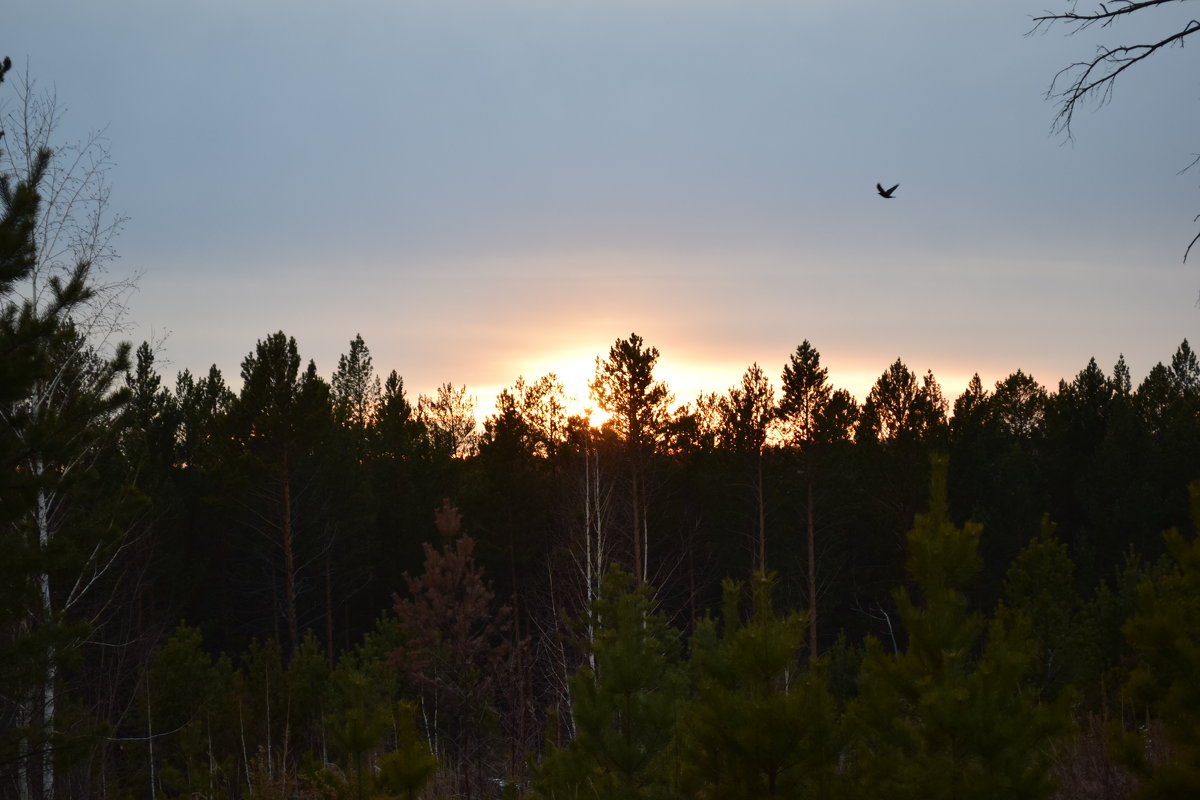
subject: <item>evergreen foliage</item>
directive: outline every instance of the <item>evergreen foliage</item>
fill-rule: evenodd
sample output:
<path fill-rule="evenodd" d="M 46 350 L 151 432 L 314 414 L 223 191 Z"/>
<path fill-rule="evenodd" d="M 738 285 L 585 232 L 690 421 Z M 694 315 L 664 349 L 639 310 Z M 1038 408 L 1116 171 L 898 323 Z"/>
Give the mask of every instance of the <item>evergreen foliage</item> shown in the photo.
<path fill-rule="evenodd" d="M 826 688 L 823 668 L 805 670 L 802 655 L 806 631 L 805 616 L 794 612 L 780 618 L 772 607 L 774 576 L 756 575 L 751 589 L 752 611 L 748 622 L 742 623 L 741 603 L 745 586 L 726 579 L 721 633 L 710 619 L 703 622 L 692 637 L 691 668 L 696 695 L 681 717 L 680 747 L 683 766 L 680 787 L 685 796 L 705 798 L 751 797 L 831 797 L 838 782 L 837 767 L 842 749 L 841 732 L 833 699 Z"/>
<path fill-rule="evenodd" d="M 421 707 L 434 717 L 427 731 L 434 754 L 448 767 L 457 772 L 460 789 L 469 793 L 480 780 L 480 771 L 493 757 L 498 729 L 498 693 L 502 681 L 509 680 L 510 647 L 507 637 L 510 611 L 507 607 L 493 608 L 494 594 L 474 558 L 474 539 L 459 532 L 461 514 L 446 501 L 436 518 L 444 543 L 441 549 L 425 544 L 425 572 L 412 578 L 406 575 L 407 597 L 396 597 L 394 607 L 403 644 L 387 656 L 420 700 Z"/>
<path fill-rule="evenodd" d="M 685 689 L 679 635 L 654 608 L 648 584 L 638 584 L 630 574 L 614 568 L 605 575 L 599 596 L 588 613 L 595 636 L 592 647 L 593 663 L 582 665 L 571 678 L 572 714 L 576 735 L 566 747 L 549 752 L 534 784 L 537 797 L 655 798 L 670 797 L 678 769 L 674 730 Z"/>
<path fill-rule="evenodd" d="M 15 154 L 0 141 L 0 475 L 0 543 L 7 563 L 0 572 L 0 718 L 0 780 L 22 794 L 55 797 L 60 767 L 83 761 L 105 723 L 77 704 L 68 689 L 90 654 L 82 651 L 120 585 L 119 570 L 110 570 L 120 554 L 142 503 L 130 490 L 118 449 L 129 392 L 119 383 L 129 364 L 129 345 L 106 342 L 116 325 L 103 304 L 108 296 L 95 281 L 94 267 L 108 256 L 102 166 L 82 176 L 57 164 L 49 140 L 59 116 L 51 99 L 39 99 L 27 77 L 20 88 L 22 108 L 4 119 L 23 146 Z M 65 243 L 52 250 L 46 230 L 60 234 Z"/>
<path fill-rule="evenodd" d="M 1130 673 L 1127 688 L 1132 719 L 1141 721 L 1137 729 L 1128 731 L 1114 724 L 1111 731 L 1119 760 L 1145 780 L 1134 795 L 1139 799 L 1188 797 L 1200 794 L 1200 683 L 1196 682 L 1200 671 L 1200 537 L 1185 538 L 1178 529 L 1170 529 L 1163 535 L 1172 566 L 1162 574 L 1138 585 L 1136 611 L 1124 626 L 1125 634 L 1138 657 L 1138 666 Z M 1200 531 L 1200 481 L 1190 485 L 1194 529 Z M 1161 734 L 1166 741 L 1153 741 Z"/>
<path fill-rule="evenodd" d="M 1092 689 L 1085 684 L 1098 672 L 1099 647 L 1096 643 L 1095 620 L 1076 589 L 1074 566 L 1065 543 L 1057 537 L 1055 525 L 1044 517 L 1040 534 L 1019 553 L 1006 574 L 1004 596 L 1010 607 L 1029 621 L 1031 633 L 1039 649 L 1036 683 L 1048 698 L 1070 687 Z"/>
<path fill-rule="evenodd" d="M 1037 658 L 1027 620 L 1002 606 L 990 622 L 970 608 L 965 589 L 979 569 L 978 544 L 982 529 L 977 523 L 956 527 L 947 516 L 946 469 L 944 461 L 935 467 L 929 512 L 918 515 L 909 537 L 908 569 L 920 599 L 901 586 L 896 592 L 897 613 L 909 640 L 902 652 L 888 653 L 877 639 L 868 640 L 859 693 L 850 713 L 855 729 L 850 774 L 856 796 L 886 796 L 896 798 L 1049 798 L 1053 792 L 1050 744 L 1069 729 L 1065 703 L 1044 703 L 1027 680 Z"/>

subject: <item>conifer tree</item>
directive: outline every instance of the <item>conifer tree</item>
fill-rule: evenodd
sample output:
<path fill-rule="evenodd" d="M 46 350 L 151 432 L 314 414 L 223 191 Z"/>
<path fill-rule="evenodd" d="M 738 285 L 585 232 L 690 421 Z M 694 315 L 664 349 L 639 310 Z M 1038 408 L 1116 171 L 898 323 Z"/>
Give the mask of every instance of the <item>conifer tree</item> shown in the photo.
<path fill-rule="evenodd" d="M 1094 625 L 1075 586 L 1074 566 L 1065 543 L 1057 536 L 1055 525 L 1044 516 L 1039 535 L 1020 552 L 1007 571 L 1004 583 L 1004 597 L 1011 608 L 1029 620 L 1031 633 L 1038 646 L 1037 669 L 1030 679 L 1050 698 L 1070 687 L 1083 689 L 1098 667 Z"/>
<path fill-rule="evenodd" d="M 382 395 L 381 384 L 378 377 L 374 375 L 370 352 L 360 334 L 356 334 L 350 345 L 349 351 L 339 357 L 337 369 L 332 378 L 331 385 L 335 417 L 339 424 L 363 435 L 375 418 Z"/>
<path fill-rule="evenodd" d="M 728 579 L 723 583 L 724 597 L 721 633 L 710 619 L 700 623 L 691 643 L 691 669 L 697 693 L 683 715 L 680 747 L 684 775 L 681 788 L 690 796 L 702 798 L 749 797 L 828 797 L 834 790 L 841 747 L 833 699 L 827 690 L 820 669 L 805 670 L 801 660 L 807 624 L 802 614 L 776 615 L 771 604 L 775 577 L 758 574 L 753 580 L 751 620 L 743 624 L 740 606 L 745 587 Z"/>
<path fill-rule="evenodd" d="M 945 490 L 946 462 L 935 462 L 929 512 L 918 515 L 908 538 L 908 571 L 921 596 L 916 600 L 905 587 L 895 592 L 898 613 L 908 638 L 904 651 L 891 654 L 876 640 L 869 639 L 860 684 L 861 692 L 851 711 L 855 727 L 854 757 L 850 772 L 855 795 L 928 800 L 1049 798 L 1054 788 L 1050 777 L 1051 745 L 1067 728 L 1066 704 L 1042 702 L 1028 679 L 1037 657 L 1026 619 L 1002 607 L 990 622 L 971 610 L 964 589 L 980 567 L 977 552 L 982 526 L 970 522 L 959 528 L 949 520 Z"/>
<path fill-rule="evenodd" d="M 350 783 L 348 796 L 356 800 L 367 800 L 368 792 L 374 781 L 369 762 L 370 754 L 379 748 L 392 722 L 388 707 L 379 705 L 365 674 L 354 670 L 342 670 L 339 674 L 339 688 L 342 694 L 342 707 L 335 716 L 330 727 L 331 740 L 335 748 L 348 762 Z"/>
<path fill-rule="evenodd" d="M 593 797 L 602 800 L 629 800 L 670 797 L 676 771 L 674 738 L 676 722 L 686 685 L 680 662 L 679 635 L 653 607 L 649 587 L 616 567 L 604 575 L 600 594 L 590 610 L 594 632 L 594 667 L 585 662 L 570 679 L 575 738 L 562 749 L 551 749 L 534 781 L 535 796 L 543 798 Z"/>
<path fill-rule="evenodd" d="M 81 172 L 57 161 L 48 144 L 61 115 L 51 96 L 39 97 L 27 75 L 16 82 L 20 108 L 6 118 L 8 136 L 0 140 L 0 473 L 6 476 L 0 489 L 0 536 L 5 554 L 0 596 L 0 695 L 8 699 L 0 710 L 0 780 L 14 784 L 21 797 L 55 797 L 60 767 L 81 753 L 67 745 L 92 732 L 74 730 L 64 714 L 64 672 L 93 628 L 94 612 L 112 601 L 114 570 L 131 520 L 125 476 L 114 460 L 103 473 L 96 466 L 112 456 L 128 394 L 119 382 L 129 364 L 129 345 L 115 342 L 129 282 L 98 283 L 94 267 L 112 256 L 111 241 L 121 223 L 107 211 L 106 152 L 98 136 L 79 149 L 96 160 L 94 168 Z"/>
<path fill-rule="evenodd" d="M 426 542 L 424 573 L 405 577 L 408 593 L 393 600 L 404 645 L 390 652 L 388 659 L 417 694 L 429 720 L 426 732 L 435 756 L 457 775 L 460 789 L 471 795 L 485 765 L 493 757 L 498 714 L 498 695 L 507 679 L 510 650 L 507 635 L 511 612 L 507 607 L 493 608 L 494 592 L 474 558 L 475 540 L 460 531 L 461 515 L 447 500 L 434 517 L 443 538 L 439 548 Z"/>
<path fill-rule="evenodd" d="M 304 568 L 319 561 L 316 555 L 329 546 L 329 528 L 324 515 L 329 505 L 330 483 L 323 471 L 322 455 L 331 435 L 332 416 L 329 386 L 318 374 L 312 360 L 302 372 L 296 340 L 279 331 L 257 342 L 255 350 L 242 361 L 243 388 L 231 410 L 238 444 L 242 474 L 226 490 L 241 502 L 240 517 L 250 535 L 240 546 L 266 555 L 257 559 L 266 574 L 255 577 L 269 603 L 262 603 L 274 635 L 286 643 L 285 654 L 289 659 L 299 645 L 302 627 L 299 586 Z"/>
<path fill-rule="evenodd" d="M 816 556 L 816 533 L 814 499 L 814 477 L 817 461 L 815 447 L 819 442 L 832 438 L 822 429 L 833 399 L 833 390 L 828 380 L 828 369 L 821 366 L 819 352 L 805 339 L 791 357 L 782 374 L 783 397 L 778 408 L 793 445 L 800 453 L 805 491 L 809 644 L 809 658 L 814 661 L 818 654 L 818 630 Z"/>
<path fill-rule="evenodd" d="M 1126 731 L 1114 723 L 1111 732 L 1119 760 L 1143 780 L 1134 796 L 1139 800 L 1169 800 L 1200 795 L 1200 660 L 1200 536 L 1193 536 L 1190 541 L 1174 528 L 1163 534 L 1172 563 L 1166 573 L 1138 585 L 1136 611 L 1123 630 L 1139 662 L 1128 678 L 1127 691 L 1139 729 Z M 1189 487 L 1194 528 L 1200 532 L 1200 480 Z M 1160 721 L 1165 743 L 1151 742 L 1159 729 L 1153 722 Z M 1152 750 L 1166 755 L 1160 759 L 1150 758 Z"/>
<path fill-rule="evenodd" d="M 322 576 L 325 649 L 331 666 L 337 653 L 335 628 L 348 622 L 348 603 L 370 576 L 374 557 L 372 537 L 378 504 L 375 483 L 362 475 L 379 456 L 378 416 L 381 410 L 382 384 L 374 372 L 370 352 L 361 336 L 357 334 L 350 344 L 348 352 L 340 356 L 329 387 L 332 417 L 316 458 L 327 493 L 322 515 L 324 521 L 320 558 Z M 388 491 L 384 494 L 391 501 L 396 493 Z"/>
<path fill-rule="evenodd" d="M 464 458 L 476 452 L 478 440 L 476 429 L 475 411 L 476 401 L 474 396 L 468 396 L 465 384 L 457 388 L 448 382 L 439 386 L 435 396 L 420 395 L 418 401 L 418 414 L 424 425 L 430 448 L 432 452 L 445 458 Z"/>
<path fill-rule="evenodd" d="M 611 415 L 606 425 L 611 426 L 624 442 L 626 459 L 630 477 L 632 558 L 633 574 L 639 582 L 648 578 L 648 541 L 645 476 L 648 461 L 663 430 L 672 398 L 665 383 L 655 380 L 653 371 L 659 356 L 657 347 L 644 347 L 643 338 L 632 332 L 628 339 L 619 339 L 610 347 L 607 359 L 596 358 L 596 372 L 588 387 L 600 407 Z"/>
<path fill-rule="evenodd" d="M 380 760 L 377 784 L 386 792 L 386 796 L 402 800 L 414 800 L 435 775 L 439 767 L 439 762 L 432 754 L 428 745 L 418 734 L 415 718 L 418 709 L 411 701 L 400 702 L 394 713 L 395 739 L 395 749 L 383 755 Z"/>
<path fill-rule="evenodd" d="M 864 405 L 858 431 L 859 437 L 878 442 L 908 442 L 920 440 L 937 431 L 945 424 L 946 407 L 940 388 L 930 372 L 921 380 L 898 358 L 875 382 Z"/>
<path fill-rule="evenodd" d="M 727 448 L 742 458 L 751 460 L 753 476 L 749 484 L 753 487 L 757 535 L 753 537 L 755 555 L 753 571 L 766 572 L 766 511 L 763 460 L 771 425 L 777 417 L 774 388 L 760 366 L 755 362 L 745 372 L 740 386 L 730 388 L 726 397 L 722 399 L 723 433 Z"/>
<path fill-rule="evenodd" d="M 228 783 L 236 772 L 233 755 L 236 750 L 236 716 L 231 707 L 232 668 L 227 658 L 214 659 L 205 651 L 199 629 L 180 625 L 154 653 L 134 714 L 137 724 L 123 755 L 128 759 L 136 753 L 141 755 L 129 768 L 145 762 L 145 771 L 124 769 L 141 779 L 127 788 L 135 794 L 143 794 L 143 778 L 151 788 L 148 796 L 156 796 L 158 792 L 214 795 L 236 789 Z"/>

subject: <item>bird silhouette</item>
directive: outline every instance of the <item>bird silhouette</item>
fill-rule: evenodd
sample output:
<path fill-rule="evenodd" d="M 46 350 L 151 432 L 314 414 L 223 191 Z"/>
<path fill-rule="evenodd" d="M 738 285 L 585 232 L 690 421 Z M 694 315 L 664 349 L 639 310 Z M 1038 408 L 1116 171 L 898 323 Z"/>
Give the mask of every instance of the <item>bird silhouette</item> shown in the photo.
<path fill-rule="evenodd" d="M 880 183 L 877 183 L 877 190 L 880 196 L 887 199 L 893 199 L 893 194 L 900 184 L 897 184 L 888 189 L 885 190 Z"/>

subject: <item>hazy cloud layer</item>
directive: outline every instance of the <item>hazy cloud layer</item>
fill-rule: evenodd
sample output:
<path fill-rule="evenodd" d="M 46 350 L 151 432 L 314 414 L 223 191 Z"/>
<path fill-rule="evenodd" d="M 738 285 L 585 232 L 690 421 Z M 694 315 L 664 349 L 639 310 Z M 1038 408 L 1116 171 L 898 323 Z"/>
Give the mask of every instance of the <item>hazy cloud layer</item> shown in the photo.
<path fill-rule="evenodd" d="M 915 370 L 933 368 L 953 396 L 972 370 L 992 381 L 1019 367 L 1050 384 L 1079 370 L 1093 354 L 1107 370 L 1123 350 L 1137 378 L 1197 330 L 1200 271 L 1179 263 L 1200 206 L 1200 173 L 1175 174 L 1190 160 L 1199 119 L 1191 51 L 1173 50 L 1127 76 L 1107 109 L 1080 117 L 1073 147 L 1047 135 L 1054 108 L 1041 97 L 1056 70 L 1127 31 L 1087 37 L 1023 36 L 1045 4 L 729 2 L 609 2 L 106 3 L 26 3 L 6 14 L 6 51 L 68 107 L 64 133 L 107 124 L 116 159 L 114 205 L 132 218 L 119 245 L 125 266 L 147 270 L 133 310 L 143 336 L 171 329 L 166 354 L 176 368 L 204 369 L 214 360 L 231 374 L 257 338 L 282 327 L 327 374 L 353 334 L 362 331 L 380 369 L 397 369 L 417 392 L 446 380 L 490 388 L 545 367 L 586 372 L 614 339 L 635 329 L 660 350 L 679 381 L 722 391 L 755 359 L 775 375 L 794 346 L 808 337 L 844 383 L 868 382 L 899 355 Z M 892 202 L 875 196 L 874 182 L 901 183 Z"/>

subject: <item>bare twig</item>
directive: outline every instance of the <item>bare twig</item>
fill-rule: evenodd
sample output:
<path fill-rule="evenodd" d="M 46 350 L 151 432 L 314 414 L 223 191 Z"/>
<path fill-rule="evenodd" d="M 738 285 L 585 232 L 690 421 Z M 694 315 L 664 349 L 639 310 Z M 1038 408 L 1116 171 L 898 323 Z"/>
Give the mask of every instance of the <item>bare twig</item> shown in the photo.
<path fill-rule="evenodd" d="M 1053 131 L 1072 137 L 1071 125 L 1078 105 L 1096 96 L 1100 105 L 1105 105 L 1111 98 L 1116 79 L 1128 69 L 1165 47 L 1175 44 L 1182 44 L 1184 39 L 1200 30 L 1200 21 L 1190 20 L 1183 29 L 1152 43 L 1098 48 L 1096 56 L 1089 60 L 1072 63 L 1058 72 L 1047 91 L 1047 98 L 1058 100 L 1061 105 L 1052 125 Z M 1059 88 L 1069 79 L 1067 88 Z"/>
<path fill-rule="evenodd" d="M 1102 106 L 1111 100 L 1117 78 L 1134 66 L 1159 51 L 1173 45 L 1182 46 L 1188 37 L 1200 30 L 1200 20 L 1191 19 L 1176 31 L 1148 43 L 1112 46 L 1100 45 L 1091 59 L 1075 62 L 1065 67 L 1055 75 L 1046 93 L 1046 98 L 1058 102 L 1058 110 L 1051 125 L 1052 132 L 1063 135 L 1068 141 L 1073 139 L 1072 125 L 1075 113 L 1081 103 L 1094 99 Z M 1107 3 L 1100 2 L 1093 12 L 1078 12 L 1076 2 L 1071 2 L 1067 11 L 1056 13 L 1048 11 L 1032 18 L 1034 25 L 1027 35 L 1046 32 L 1059 22 L 1070 27 L 1068 35 L 1074 35 L 1095 26 L 1108 29 L 1118 20 L 1153 7 L 1160 7 L 1185 0 L 1113 0 Z M 1183 258 L 1184 263 L 1200 236 L 1199 232 L 1189 243 Z M 1198 155 L 1183 171 L 1195 165 L 1200 159 Z M 1199 214 L 1193 221 L 1200 221 Z"/>

